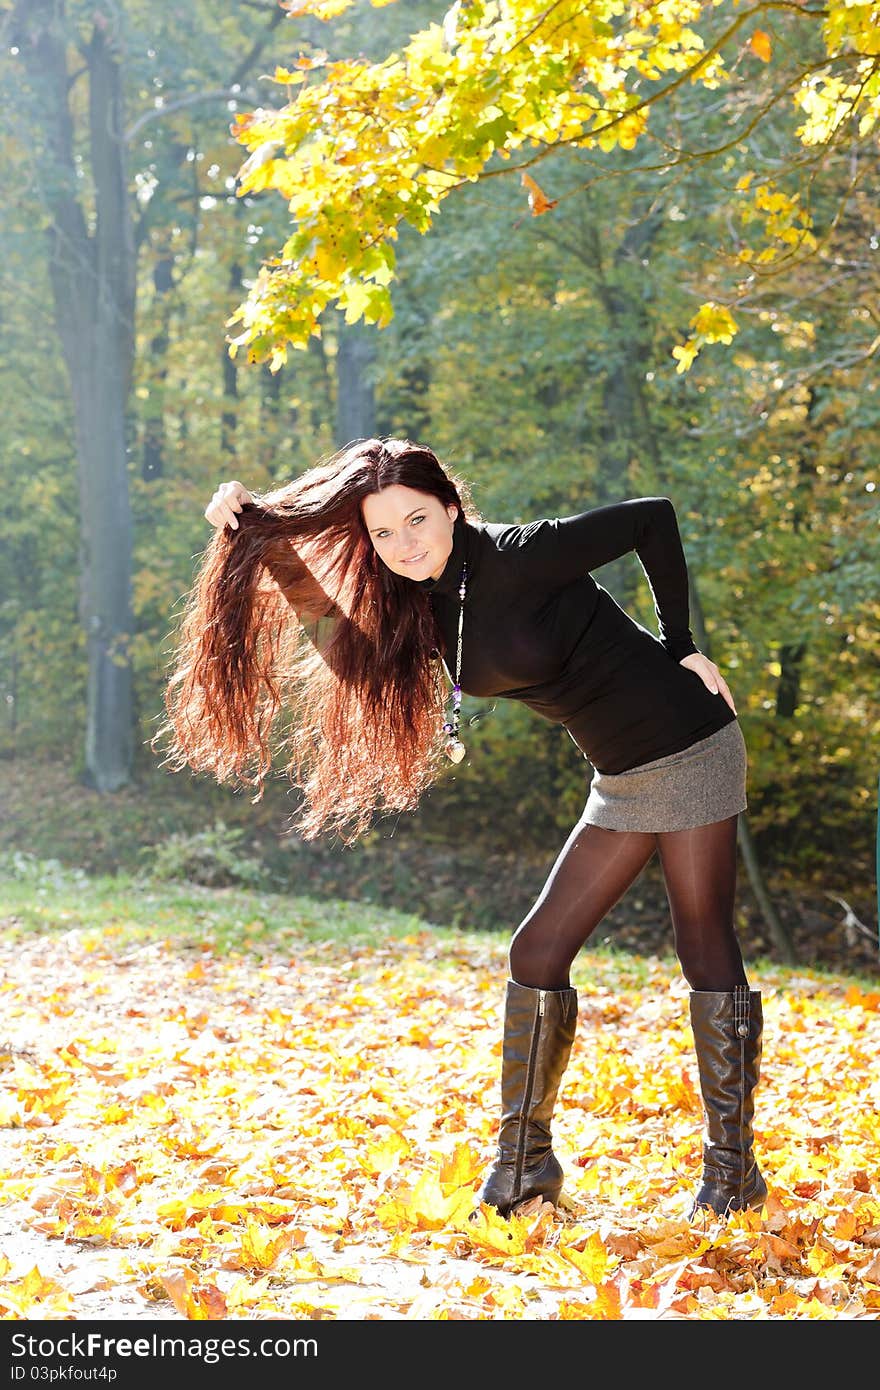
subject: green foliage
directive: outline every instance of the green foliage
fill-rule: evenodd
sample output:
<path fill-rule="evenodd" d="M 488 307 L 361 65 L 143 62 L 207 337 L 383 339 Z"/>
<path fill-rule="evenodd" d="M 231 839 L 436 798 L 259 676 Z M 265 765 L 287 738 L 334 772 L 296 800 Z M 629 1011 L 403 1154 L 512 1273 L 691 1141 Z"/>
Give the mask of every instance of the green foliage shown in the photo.
<path fill-rule="evenodd" d="M 257 887 L 266 885 L 268 876 L 261 862 L 246 851 L 246 834 L 243 828 L 230 826 L 220 819 L 197 833 L 177 832 L 153 846 L 142 849 L 148 876 L 159 881 L 182 880 L 210 887 L 227 886 Z"/>

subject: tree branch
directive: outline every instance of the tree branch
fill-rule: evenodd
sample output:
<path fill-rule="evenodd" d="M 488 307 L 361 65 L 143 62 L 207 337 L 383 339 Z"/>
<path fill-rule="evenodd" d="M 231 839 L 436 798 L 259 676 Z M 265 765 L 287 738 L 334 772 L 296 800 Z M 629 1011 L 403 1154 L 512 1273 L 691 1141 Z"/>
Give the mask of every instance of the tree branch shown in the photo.
<path fill-rule="evenodd" d="M 286 13 L 278 7 L 269 13 L 269 21 L 232 75 L 227 88 L 208 92 L 192 93 L 176 99 L 161 107 L 144 113 L 125 131 L 125 137 L 129 142 L 146 124 L 186 107 L 205 102 L 240 98 L 242 94 L 240 88 L 245 77 L 261 55 L 278 25 L 286 18 Z"/>

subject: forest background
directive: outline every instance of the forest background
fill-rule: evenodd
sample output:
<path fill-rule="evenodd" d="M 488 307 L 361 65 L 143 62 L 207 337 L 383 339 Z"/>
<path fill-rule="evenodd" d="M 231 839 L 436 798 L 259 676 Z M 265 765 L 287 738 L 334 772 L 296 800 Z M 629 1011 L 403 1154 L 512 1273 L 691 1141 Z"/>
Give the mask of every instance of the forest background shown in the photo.
<path fill-rule="evenodd" d="M 216 485 L 229 477 L 266 491 L 355 436 L 403 434 L 428 443 L 469 483 L 484 518 L 514 521 L 570 513 L 637 494 L 667 494 L 675 503 L 691 571 L 694 637 L 728 677 L 751 754 L 749 809 L 740 826 L 744 868 L 740 926 L 750 946 L 789 959 L 877 963 L 876 848 L 880 645 L 876 471 L 880 270 L 877 188 L 875 6 L 646 4 L 644 14 L 684 33 L 726 34 L 724 80 L 683 81 L 684 59 L 654 77 L 667 96 L 602 139 L 576 141 L 554 130 L 518 156 L 505 120 L 458 150 L 454 194 L 376 243 L 394 249 L 393 284 L 387 256 L 315 311 L 317 332 L 253 331 L 231 356 L 232 320 L 291 231 L 277 131 L 247 129 L 254 110 L 282 108 L 294 80 L 334 76 L 336 121 L 346 73 L 327 64 L 417 50 L 425 89 L 443 90 L 425 55 L 450 45 L 446 3 L 278 5 L 271 0 L 4 3 L 2 7 L 5 189 L 2 238 L 3 544 L 0 554 L 0 841 L 8 869 L 29 856 L 100 874 L 145 869 L 160 877 L 372 900 L 455 926 L 511 929 L 538 889 L 584 800 L 588 769 L 561 732 L 519 707 L 464 701 L 469 759 L 444 775 L 415 815 L 381 820 L 357 846 L 303 842 L 285 829 L 296 801 L 283 777 L 254 805 L 248 792 L 164 769 L 153 748 L 176 621 L 210 533 L 203 512 Z M 669 942 L 660 884 L 651 868 L 607 928 L 621 943 Z M 633 555 L 595 576 L 647 627 L 656 630 L 649 591 Z M 342 146 L 315 198 L 340 215 Z M 828 68 L 827 15 L 840 22 L 838 60 Z M 793 95 L 816 72 L 813 107 Z"/>

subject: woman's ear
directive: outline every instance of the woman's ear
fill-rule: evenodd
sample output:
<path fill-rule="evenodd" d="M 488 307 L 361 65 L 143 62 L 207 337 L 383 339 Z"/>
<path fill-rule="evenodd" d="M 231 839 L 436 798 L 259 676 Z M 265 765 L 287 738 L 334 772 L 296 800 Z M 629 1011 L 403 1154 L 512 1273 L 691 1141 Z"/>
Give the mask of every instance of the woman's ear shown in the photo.
<path fill-rule="evenodd" d="M 446 508 L 449 520 L 454 523 L 460 513 L 460 507 L 456 504 L 449 504 Z"/>

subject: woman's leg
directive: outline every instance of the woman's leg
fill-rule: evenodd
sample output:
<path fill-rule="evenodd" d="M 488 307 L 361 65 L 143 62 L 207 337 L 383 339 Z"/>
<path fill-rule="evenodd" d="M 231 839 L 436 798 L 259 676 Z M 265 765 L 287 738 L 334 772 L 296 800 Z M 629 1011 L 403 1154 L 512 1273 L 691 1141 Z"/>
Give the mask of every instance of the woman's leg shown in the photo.
<path fill-rule="evenodd" d="M 734 924 L 737 816 L 695 829 L 658 834 L 658 845 L 673 921 L 676 948 L 681 968 L 691 988 L 689 1006 L 704 1109 L 703 1175 L 690 1212 L 692 1217 L 704 1210 L 722 1217 L 732 1210 L 762 1206 L 768 1190 L 755 1158 L 753 1129 L 754 1093 L 759 1081 L 763 1025 L 761 992 L 749 990 Z"/>
<path fill-rule="evenodd" d="M 569 971 L 574 958 L 602 919 L 619 900 L 645 867 L 656 848 L 657 836 L 652 833 L 611 831 L 588 823 L 576 824 L 554 865 L 534 905 L 519 926 L 511 942 L 509 957 L 510 978 L 520 984 L 545 991 L 569 988 Z"/>
<path fill-rule="evenodd" d="M 536 1196 L 555 1204 L 561 1190 L 564 1172 L 553 1151 L 551 1125 L 558 1089 L 567 1066 L 575 1033 L 578 1009 L 577 993 L 569 984 L 569 965 L 596 925 L 638 875 L 655 850 L 655 835 L 612 832 L 581 822 L 572 831 L 532 909 L 520 925 L 511 944 L 502 1047 L 501 1116 L 496 1157 L 481 1188 L 480 1200 L 505 1215 Z"/>
<path fill-rule="evenodd" d="M 694 991 L 730 991 L 747 983 L 741 951 L 735 929 L 734 916 L 737 864 L 737 816 L 689 830 L 659 833 L 657 837 L 658 850 L 665 881 L 674 931 L 676 952 L 685 978 Z"/>

